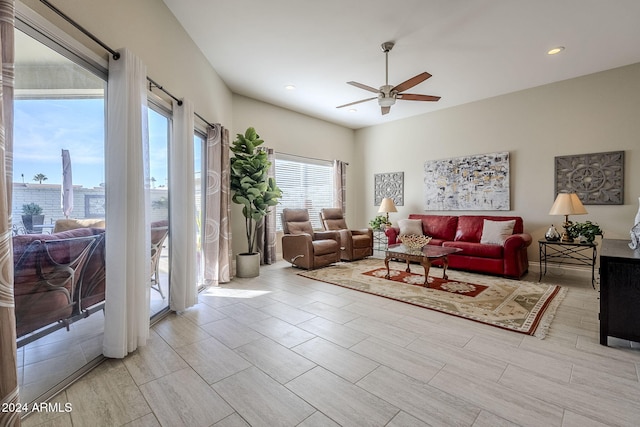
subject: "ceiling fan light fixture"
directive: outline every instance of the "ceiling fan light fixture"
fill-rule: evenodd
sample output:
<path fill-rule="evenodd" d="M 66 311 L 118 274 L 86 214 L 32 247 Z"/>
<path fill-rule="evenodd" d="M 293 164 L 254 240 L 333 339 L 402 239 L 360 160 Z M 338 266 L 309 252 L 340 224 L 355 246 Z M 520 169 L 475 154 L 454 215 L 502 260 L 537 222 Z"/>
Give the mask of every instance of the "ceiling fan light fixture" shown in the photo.
<path fill-rule="evenodd" d="M 566 48 L 563 46 L 559 46 L 551 49 L 546 53 L 549 55 L 554 55 L 558 54 L 564 50 Z"/>
<path fill-rule="evenodd" d="M 384 107 L 389 107 L 395 104 L 396 100 L 396 98 L 392 97 L 379 97 L 378 100 L 379 106 Z"/>

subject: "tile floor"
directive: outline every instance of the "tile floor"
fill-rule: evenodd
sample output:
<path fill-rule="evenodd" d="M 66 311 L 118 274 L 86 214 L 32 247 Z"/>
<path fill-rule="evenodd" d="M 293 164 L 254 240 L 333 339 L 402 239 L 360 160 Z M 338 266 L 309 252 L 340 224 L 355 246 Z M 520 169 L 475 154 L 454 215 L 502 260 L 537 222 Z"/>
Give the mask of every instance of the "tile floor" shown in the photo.
<path fill-rule="evenodd" d="M 544 340 L 503 330 L 394 301 L 299 277 L 286 262 L 262 268 L 259 278 L 238 280 L 200 293 L 199 304 L 179 315 L 173 314 L 154 326 L 148 344 L 123 360 L 108 360 L 51 401 L 70 405 L 72 410 L 35 414 L 24 420 L 23 425 L 72 426 L 403 426 L 640 426 L 640 344 L 610 339 L 611 348 L 598 345 L 598 294 L 587 279 L 548 275 L 544 281 L 565 284 L 569 289 Z M 530 273 L 526 280 L 538 280 L 537 274 Z"/>
<path fill-rule="evenodd" d="M 62 328 L 18 349 L 18 377 L 22 402 L 36 402 L 40 396 L 48 392 L 87 363 L 102 355 L 102 344 L 104 328 L 104 311 L 99 311 L 70 325 L 69 330 Z M 150 314 L 155 314 L 167 307 L 168 300 L 162 298 L 156 290 L 150 290 Z M 162 273 L 161 278 L 161 284 L 164 295 L 168 295 L 166 273 Z"/>

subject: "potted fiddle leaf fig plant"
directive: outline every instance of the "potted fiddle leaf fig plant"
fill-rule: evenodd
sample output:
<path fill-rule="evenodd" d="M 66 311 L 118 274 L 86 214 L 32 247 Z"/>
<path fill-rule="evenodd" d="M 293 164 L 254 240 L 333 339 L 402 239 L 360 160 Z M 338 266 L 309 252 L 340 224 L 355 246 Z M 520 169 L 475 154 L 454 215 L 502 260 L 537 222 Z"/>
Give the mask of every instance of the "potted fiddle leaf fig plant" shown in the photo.
<path fill-rule="evenodd" d="M 268 159 L 266 151 L 260 146 L 264 143 L 253 127 L 249 127 L 244 134 L 237 134 L 230 148 L 234 155 L 230 160 L 230 188 L 233 193 L 232 201 L 242 206 L 242 213 L 245 219 L 245 223 L 247 246 L 247 252 L 238 254 L 236 258 L 236 276 L 241 277 L 254 277 L 259 275 L 260 255 L 257 249 L 257 229 L 271 208 L 276 205 L 282 194 L 273 177 L 268 177 L 268 171 L 271 165 Z"/>

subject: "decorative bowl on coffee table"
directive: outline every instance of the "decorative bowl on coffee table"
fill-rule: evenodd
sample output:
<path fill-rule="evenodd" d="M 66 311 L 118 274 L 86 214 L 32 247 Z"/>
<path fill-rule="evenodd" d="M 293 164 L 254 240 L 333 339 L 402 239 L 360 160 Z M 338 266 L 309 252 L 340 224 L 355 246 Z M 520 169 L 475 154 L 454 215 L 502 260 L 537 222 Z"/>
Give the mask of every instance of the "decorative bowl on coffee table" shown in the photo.
<path fill-rule="evenodd" d="M 429 236 L 419 235 L 415 235 L 412 234 L 408 235 L 399 235 L 398 240 L 406 247 L 413 250 L 416 249 L 420 249 L 426 245 L 433 239 Z"/>

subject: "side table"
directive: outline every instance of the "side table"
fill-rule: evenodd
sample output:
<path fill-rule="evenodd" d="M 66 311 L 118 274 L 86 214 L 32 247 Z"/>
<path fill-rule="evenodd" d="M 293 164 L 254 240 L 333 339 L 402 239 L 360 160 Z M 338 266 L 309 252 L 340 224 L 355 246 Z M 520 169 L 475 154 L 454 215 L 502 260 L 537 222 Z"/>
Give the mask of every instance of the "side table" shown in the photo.
<path fill-rule="evenodd" d="M 548 262 L 559 264 L 582 265 L 591 266 L 592 278 L 592 286 L 595 290 L 595 268 L 597 257 L 597 243 L 551 241 L 544 239 L 539 239 L 539 246 L 540 270 L 539 281 L 542 279 L 543 274 L 546 275 Z"/>
<path fill-rule="evenodd" d="M 373 230 L 373 236 L 374 250 L 379 251 L 386 251 L 388 247 L 388 240 L 384 230 Z"/>

